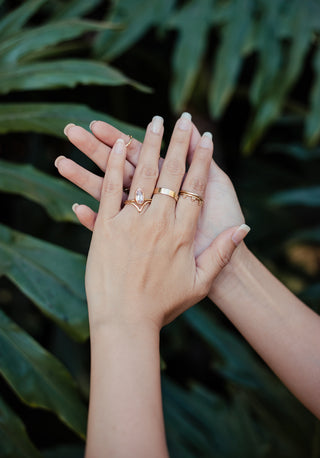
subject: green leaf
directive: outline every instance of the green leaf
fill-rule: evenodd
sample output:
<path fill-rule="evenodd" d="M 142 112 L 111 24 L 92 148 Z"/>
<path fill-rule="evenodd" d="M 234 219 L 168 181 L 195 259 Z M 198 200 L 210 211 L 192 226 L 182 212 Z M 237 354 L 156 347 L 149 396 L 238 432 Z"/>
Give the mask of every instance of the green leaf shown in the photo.
<path fill-rule="evenodd" d="M 59 445 L 49 449 L 43 450 L 42 449 L 42 454 L 44 458 L 60 458 L 64 457 L 71 458 L 83 458 L 85 454 L 85 450 L 84 446 L 71 444 L 72 445 Z"/>
<path fill-rule="evenodd" d="M 114 86 L 129 84 L 145 92 L 150 92 L 149 88 L 126 77 L 122 72 L 103 63 L 84 59 L 72 59 L 18 65 L 14 67 L 10 66 L 2 66 L 0 73 L 0 93 L 4 94 L 16 90 L 32 90 L 55 89 L 63 87 L 74 87 L 79 84 Z"/>
<path fill-rule="evenodd" d="M 101 3 L 102 0 L 90 0 L 90 2 L 87 0 L 70 0 L 67 2 L 62 4 L 58 2 L 55 12 L 50 16 L 50 20 L 53 21 L 63 20 L 83 16 L 92 11 L 97 5 Z"/>
<path fill-rule="evenodd" d="M 70 374 L 59 361 L 42 347 L 30 336 L 5 315 L 1 310 L 0 312 L 0 346 L 2 350 L 0 356 L 0 372 L 21 400 L 30 406 L 45 409 L 53 412 L 69 427 L 81 437 L 85 439 L 87 411 L 75 383 Z"/>
<path fill-rule="evenodd" d="M 245 153 L 250 153 L 272 122 L 280 115 L 282 107 L 286 97 L 293 85 L 296 81 L 302 68 L 312 37 L 312 32 L 310 26 L 310 12 L 307 7 L 298 0 L 293 0 L 288 11 L 288 15 L 285 20 L 289 23 L 288 28 L 292 33 L 289 47 L 284 47 L 281 65 L 279 65 L 280 70 L 271 78 L 267 81 L 259 100 L 255 101 L 257 105 L 256 112 L 244 136 L 243 143 L 243 149 Z M 268 54 L 276 52 L 271 49 Z"/>
<path fill-rule="evenodd" d="M 270 153 L 279 153 L 288 155 L 301 161 L 307 161 L 320 158 L 320 148 L 308 149 L 300 144 L 290 143 L 268 143 L 263 148 L 265 152 Z"/>
<path fill-rule="evenodd" d="M 117 1 L 113 0 L 113 5 L 108 20 L 113 23 L 120 24 L 121 30 L 101 32 L 96 41 L 94 49 L 97 56 L 104 60 L 111 60 L 123 53 L 143 36 L 149 28 L 157 24 L 162 24 L 169 14 L 176 0 L 152 0 L 125 0 Z"/>
<path fill-rule="evenodd" d="M 176 42 L 173 58 L 173 80 L 170 89 L 170 95 L 171 103 L 175 112 L 181 112 L 193 89 L 206 48 L 211 24 L 212 11 L 214 0 L 200 0 L 196 2 L 190 2 L 183 7 L 172 20 L 174 27 L 179 29 L 179 36 Z M 190 33 L 190 29 L 198 31 L 196 33 Z"/>
<path fill-rule="evenodd" d="M 0 396 L 0 454 L 2 458 L 40 458 L 41 456 L 30 440 L 26 432 L 25 426 L 19 418 L 4 401 Z"/>
<path fill-rule="evenodd" d="M 209 96 L 210 112 L 213 117 L 217 117 L 221 116 L 230 100 L 235 88 L 236 82 L 243 60 L 243 51 L 247 36 L 250 29 L 251 15 L 253 4 L 252 0 L 236 0 L 232 3 L 233 10 L 228 23 L 222 28 L 222 41 L 217 51 L 217 55 L 214 59 L 213 68 L 213 75 L 211 78 L 211 83 L 209 89 Z"/>
<path fill-rule="evenodd" d="M 63 130 L 67 123 L 72 122 L 85 128 L 87 128 L 92 120 L 99 120 L 107 122 L 113 125 L 124 132 L 134 136 L 138 140 L 142 141 L 144 137 L 144 130 L 140 128 L 125 123 L 103 113 L 95 111 L 84 105 L 72 104 L 44 103 L 40 104 L 22 103 L 11 104 L 3 103 L 0 106 L 0 133 L 13 132 L 34 132 L 47 134 L 65 138 Z"/>
<path fill-rule="evenodd" d="M 273 194 L 269 200 L 269 203 L 272 205 L 299 206 L 312 207 L 320 207 L 320 186 L 314 186 L 298 189 L 294 189 L 283 191 Z"/>
<path fill-rule="evenodd" d="M 314 56 L 313 61 L 313 67 L 315 76 L 313 85 L 312 89 L 310 93 L 310 103 L 311 109 L 306 119 L 305 128 L 305 138 L 309 146 L 315 146 L 320 138 L 320 106 L 319 102 L 320 98 L 320 48 L 319 46 Z"/>
<path fill-rule="evenodd" d="M 296 241 L 309 243 L 316 244 L 320 244 L 320 226 L 316 226 L 309 229 L 301 230 L 294 233 L 290 238 L 290 242 L 296 242 Z"/>
<path fill-rule="evenodd" d="M 3 64 L 14 63 L 22 59 L 23 57 L 32 55 L 32 53 L 68 40 L 77 38 L 87 32 L 103 30 L 112 26 L 109 24 L 96 22 L 87 20 L 71 19 L 55 23 L 49 23 L 44 25 L 20 32 L 0 43 L 0 61 Z"/>
<path fill-rule="evenodd" d="M 84 286 L 85 258 L 81 255 L 13 230 L 0 224 L 0 272 L 8 277 L 26 296 L 30 298 L 41 311 L 56 323 L 75 340 L 85 340 L 89 334 L 86 300 Z"/>
<path fill-rule="evenodd" d="M 219 367 L 219 371 L 242 385 L 260 390 L 266 391 L 269 380 L 269 375 L 262 365 L 258 363 L 249 347 L 238 338 L 229 332 L 216 322 L 213 316 L 203 311 L 199 306 L 190 309 L 182 315 L 191 327 L 196 330 L 223 359 L 223 363 Z"/>
<path fill-rule="evenodd" d="M 64 221 L 79 222 L 71 208 L 74 202 L 82 203 L 96 210 L 97 204 L 96 200 L 87 194 L 64 180 L 55 178 L 34 168 L 33 166 L 16 164 L 0 160 L 0 191 L 18 194 L 31 200 L 43 206 L 43 207 L 52 218 L 58 221 Z"/>
<path fill-rule="evenodd" d="M 24 1 L 20 6 L 9 13 L 0 19 L 0 40 L 13 34 L 18 31 L 27 23 L 29 19 L 42 5 L 49 0 L 30 0 L 28 1 Z"/>

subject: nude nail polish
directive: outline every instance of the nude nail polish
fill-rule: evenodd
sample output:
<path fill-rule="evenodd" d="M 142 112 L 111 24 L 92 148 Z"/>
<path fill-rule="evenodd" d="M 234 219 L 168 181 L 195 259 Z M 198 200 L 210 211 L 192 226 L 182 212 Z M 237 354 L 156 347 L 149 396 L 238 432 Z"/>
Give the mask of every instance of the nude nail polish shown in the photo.
<path fill-rule="evenodd" d="M 184 130 L 189 130 L 189 129 L 191 126 L 191 120 L 192 118 L 190 113 L 186 112 L 183 112 L 178 122 L 178 125 L 179 129 Z"/>
<path fill-rule="evenodd" d="M 71 123 L 70 123 L 66 125 L 64 129 L 64 133 L 67 137 L 67 133 L 69 129 L 69 128 L 75 126 L 75 124 Z"/>
<path fill-rule="evenodd" d="M 76 210 L 79 205 L 78 203 L 74 203 L 72 206 L 72 209 L 75 214 L 76 212 Z"/>
<path fill-rule="evenodd" d="M 244 224 L 242 224 L 236 229 L 231 238 L 235 245 L 238 246 L 246 236 L 249 232 L 251 229 L 248 225 Z"/>
<path fill-rule="evenodd" d="M 162 117 L 160 116 L 154 116 L 151 123 L 151 131 L 156 134 L 159 134 L 161 131 L 163 124 L 164 121 Z"/>
<path fill-rule="evenodd" d="M 204 148 L 210 148 L 212 145 L 212 134 L 209 132 L 205 132 L 202 136 L 200 142 L 200 146 L 202 146 Z"/>
<path fill-rule="evenodd" d="M 58 165 L 62 158 L 63 159 L 66 157 L 64 156 L 60 155 L 62 156 L 58 156 L 55 161 L 54 163 L 55 167 L 58 167 Z"/>
<path fill-rule="evenodd" d="M 113 151 L 118 154 L 122 154 L 124 150 L 125 144 L 123 139 L 119 138 L 114 145 Z"/>
<path fill-rule="evenodd" d="M 95 122 L 96 122 L 98 121 L 95 120 L 91 121 L 91 122 L 89 126 L 90 130 L 92 130 L 92 128 Z"/>

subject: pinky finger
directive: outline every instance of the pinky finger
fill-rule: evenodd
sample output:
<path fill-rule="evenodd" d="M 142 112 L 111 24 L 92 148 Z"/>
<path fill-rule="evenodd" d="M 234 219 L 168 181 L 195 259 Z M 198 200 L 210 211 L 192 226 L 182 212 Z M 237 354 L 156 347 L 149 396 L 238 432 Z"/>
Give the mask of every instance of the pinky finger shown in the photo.
<path fill-rule="evenodd" d="M 95 223 L 97 217 L 97 213 L 96 213 L 86 205 L 80 205 L 76 203 L 72 206 L 72 209 L 76 215 L 80 223 L 85 227 L 91 231 L 93 231 Z"/>

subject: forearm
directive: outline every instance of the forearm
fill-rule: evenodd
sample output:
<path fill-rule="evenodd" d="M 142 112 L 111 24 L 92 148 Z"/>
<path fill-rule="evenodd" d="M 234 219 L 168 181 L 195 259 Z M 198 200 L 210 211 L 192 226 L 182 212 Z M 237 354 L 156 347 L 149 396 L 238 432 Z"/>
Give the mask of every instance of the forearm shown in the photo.
<path fill-rule="evenodd" d="M 210 298 L 233 323 L 248 341 L 272 369 L 303 404 L 320 418 L 320 317 L 296 297 L 265 268 L 243 244 L 234 255 L 230 265 L 226 267 L 214 282 L 209 293 Z"/>
<path fill-rule="evenodd" d="M 165 437 L 161 394 L 160 375 L 159 332 L 149 326 L 127 325 L 122 324 L 118 326 L 112 325 L 102 325 L 91 329 L 91 375 L 87 446 L 86 453 L 86 458 L 99 458 L 103 456 L 109 456 L 114 458 L 139 457 L 159 457 L 163 458 L 168 456 Z"/>

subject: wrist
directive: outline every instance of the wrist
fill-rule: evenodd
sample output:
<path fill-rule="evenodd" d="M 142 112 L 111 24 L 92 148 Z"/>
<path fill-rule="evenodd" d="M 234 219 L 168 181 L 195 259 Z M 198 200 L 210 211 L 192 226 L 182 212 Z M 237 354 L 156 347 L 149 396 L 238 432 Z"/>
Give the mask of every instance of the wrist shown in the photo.
<path fill-rule="evenodd" d="M 214 280 L 209 291 L 208 296 L 214 303 L 217 303 L 221 297 L 225 297 L 241 283 L 241 273 L 243 270 L 248 268 L 252 254 L 243 241 L 237 248 L 234 252 L 230 261 L 224 268 L 218 276 Z"/>

